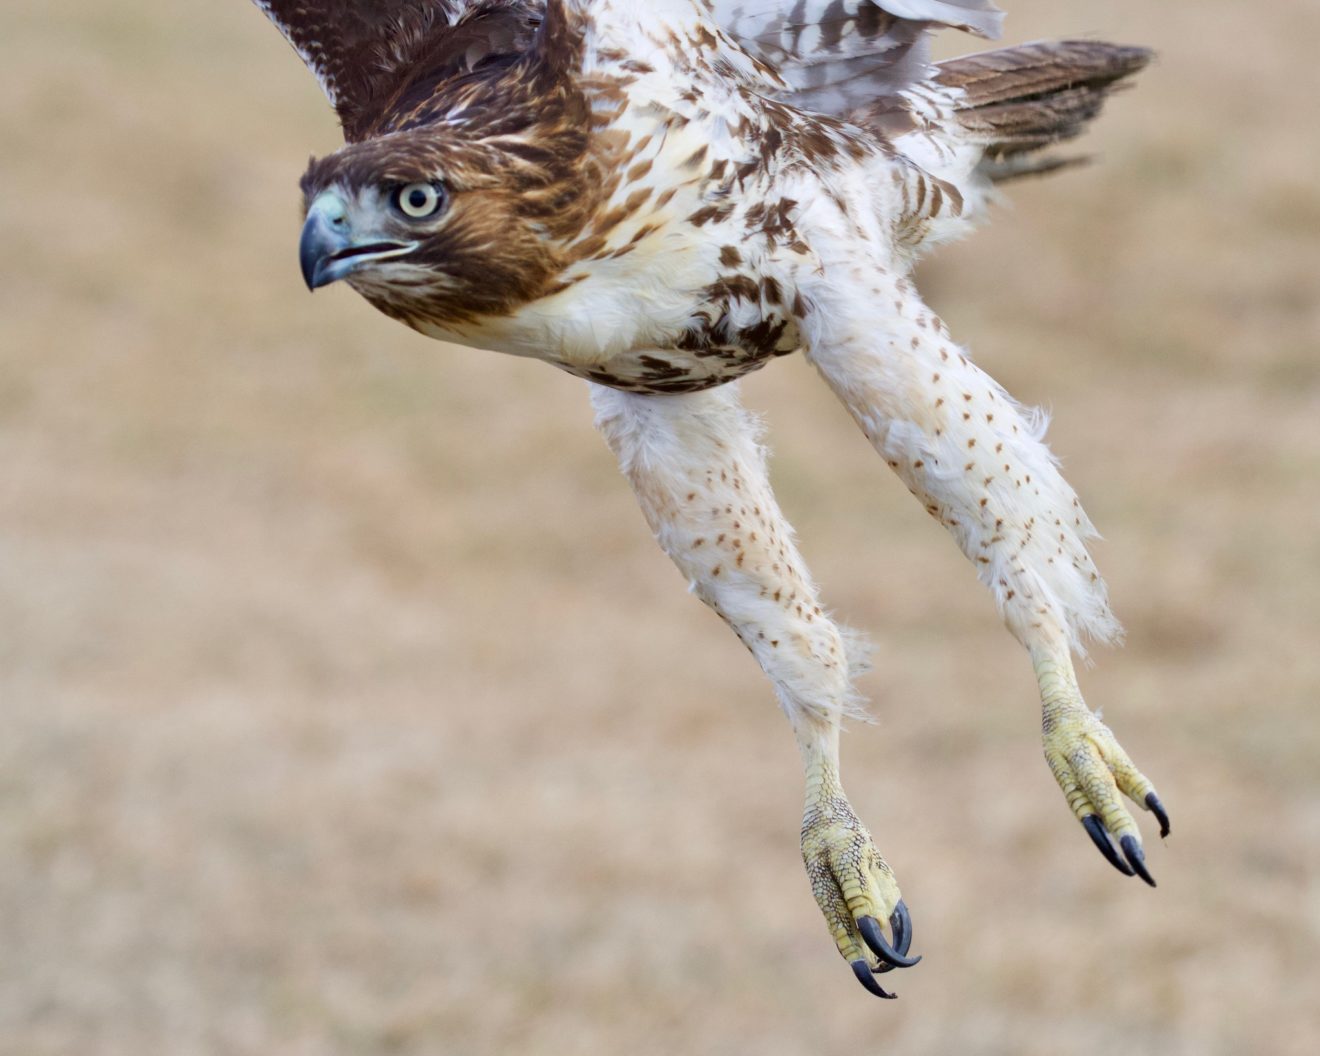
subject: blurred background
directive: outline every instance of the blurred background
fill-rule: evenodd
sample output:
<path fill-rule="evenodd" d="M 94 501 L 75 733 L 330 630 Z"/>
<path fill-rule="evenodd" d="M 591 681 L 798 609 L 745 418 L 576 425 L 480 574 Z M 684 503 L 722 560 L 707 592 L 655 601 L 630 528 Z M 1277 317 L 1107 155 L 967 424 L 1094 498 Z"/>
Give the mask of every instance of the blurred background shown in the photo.
<path fill-rule="evenodd" d="M 1320 9 L 1312 0 L 1009 1 L 1008 41 L 1084 34 L 1157 47 L 1161 60 L 1110 108 L 1085 146 L 1099 164 L 1015 188 L 988 228 L 924 266 L 921 287 L 956 335 L 1016 396 L 1053 409 L 1052 443 L 1106 538 L 1096 549 L 1129 641 L 1083 674 L 1083 688 L 1163 794 L 1175 826 L 1165 847 L 1142 815 L 1157 892 L 1120 877 L 1091 849 L 1042 764 L 1032 671 L 958 551 L 907 495 L 797 356 L 749 378 L 746 399 L 769 417 L 778 492 L 831 605 L 875 639 L 874 726 L 854 726 L 843 744 L 847 788 L 901 878 L 925 963 L 896 981 L 898 1003 L 869 998 L 833 951 L 798 860 L 801 776 L 793 739 L 754 663 L 657 550 L 591 421 L 584 384 L 542 365 L 430 343 L 379 316 L 344 286 L 307 296 L 297 269 L 298 179 L 309 155 L 336 147 L 337 127 L 312 78 L 252 4 L 7 0 L 0 20 L 0 1051 L 6 1054 L 487 1054 L 1210 1053 L 1320 1052 L 1320 278 L 1320 137 L 1315 130 Z M 943 55 L 978 45 L 946 35 Z"/>

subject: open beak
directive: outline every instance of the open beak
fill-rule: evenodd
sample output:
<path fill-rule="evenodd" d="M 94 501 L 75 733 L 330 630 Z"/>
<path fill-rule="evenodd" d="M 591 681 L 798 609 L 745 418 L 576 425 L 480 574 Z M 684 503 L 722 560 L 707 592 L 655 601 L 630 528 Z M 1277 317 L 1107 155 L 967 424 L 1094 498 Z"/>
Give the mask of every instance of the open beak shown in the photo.
<path fill-rule="evenodd" d="M 314 200 L 309 208 L 300 241 L 299 253 L 302 273 L 309 290 L 313 290 L 344 278 L 369 263 L 405 255 L 417 248 L 418 243 L 376 239 L 358 239 L 354 235 L 345 204 L 334 192 L 324 192 Z"/>

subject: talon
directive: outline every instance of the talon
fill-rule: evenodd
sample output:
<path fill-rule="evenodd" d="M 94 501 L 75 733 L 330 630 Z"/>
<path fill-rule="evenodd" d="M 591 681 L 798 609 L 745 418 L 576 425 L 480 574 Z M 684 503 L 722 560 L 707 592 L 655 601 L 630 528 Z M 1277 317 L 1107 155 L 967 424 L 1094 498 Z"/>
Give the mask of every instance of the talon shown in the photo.
<path fill-rule="evenodd" d="M 910 949 L 913 933 L 910 913 L 904 901 L 900 899 L 889 919 L 893 935 L 893 948 L 900 954 L 906 955 Z M 878 973 L 891 971 L 897 966 L 882 961 L 872 972 Z"/>
<path fill-rule="evenodd" d="M 1157 887 L 1156 882 L 1149 872 L 1145 864 L 1144 854 L 1141 847 L 1133 836 L 1125 835 L 1120 839 L 1120 844 L 1133 870 L 1148 884 L 1152 887 Z"/>
<path fill-rule="evenodd" d="M 849 963 L 860 983 L 873 994 L 883 999 L 895 999 L 897 995 L 886 992 L 874 978 L 865 959 L 860 958 Z"/>
<path fill-rule="evenodd" d="M 1145 805 L 1155 816 L 1159 822 L 1161 838 L 1167 837 L 1170 832 L 1170 819 L 1158 796 L 1152 790 L 1145 798 Z"/>
<path fill-rule="evenodd" d="M 867 946 L 883 961 L 890 965 L 901 968 L 910 967 L 918 963 L 922 957 L 910 958 L 894 949 L 885 938 L 876 918 L 869 916 L 861 916 L 857 922 L 858 929 Z"/>
<path fill-rule="evenodd" d="M 1134 876 L 1133 869 L 1128 866 L 1117 853 L 1098 815 L 1090 814 L 1080 820 L 1093 842 L 1102 855 L 1119 871 L 1126 876 Z"/>
<path fill-rule="evenodd" d="M 907 954 L 910 948 L 912 937 L 912 927 L 910 914 L 904 901 L 900 899 L 890 917 L 890 922 L 894 940 L 894 948 L 901 954 Z"/>

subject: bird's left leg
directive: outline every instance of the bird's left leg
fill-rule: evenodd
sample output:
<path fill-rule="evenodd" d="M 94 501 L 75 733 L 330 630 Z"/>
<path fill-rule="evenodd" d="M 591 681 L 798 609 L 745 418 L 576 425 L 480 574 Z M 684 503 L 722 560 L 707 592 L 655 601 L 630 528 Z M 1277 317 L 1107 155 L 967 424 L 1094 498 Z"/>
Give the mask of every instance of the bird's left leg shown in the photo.
<path fill-rule="evenodd" d="M 796 735 L 805 770 L 807 788 L 800 844 L 812 888 L 837 946 L 867 990 L 888 998 L 872 974 L 917 963 L 908 953 L 912 929 L 893 874 L 845 796 L 839 777 L 838 736 L 841 717 L 857 707 L 843 635 L 822 609 L 816 591 L 771 490 L 754 418 L 741 408 L 734 383 L 709 391 L 674 395 L 634 395 L 593 385 L 597 424 L 618 459 L 659 542 L 689 582 L 693 591 L 729 624 L 769 676 Z M 893 938 L 885 937 L 881 922 L 889 920 Z"/>
<path fill-rule="evenodd" d="M 1123 801 L 1124 796 L 1154 813 L 1165 836 L 1170 822 L 1151 782 L 1136 768 L 1111 731 L 1084 703 L 1070 657 L 1086 637 L 1112 641 L 1121 631 L 1109 608 L 1105 586 L 1085 546 L 1094 530 L 1043 441 L 1044 417 L 1025 411 L 951 339 L 942 322 L 924 305 L 906 278 L 871 263 L 814 282 L 809 292 L 815 306 L 806 319 L 810 359 L 874 445 L 932 517 L 948 529 L 995 597 L 1007 625 L 1031 656 L 1040 692 L 1044 754 L 1072 812 L 1101 852 L 1120 871 L 1155 884 L 1146 866 L 1138 826 Z"/>

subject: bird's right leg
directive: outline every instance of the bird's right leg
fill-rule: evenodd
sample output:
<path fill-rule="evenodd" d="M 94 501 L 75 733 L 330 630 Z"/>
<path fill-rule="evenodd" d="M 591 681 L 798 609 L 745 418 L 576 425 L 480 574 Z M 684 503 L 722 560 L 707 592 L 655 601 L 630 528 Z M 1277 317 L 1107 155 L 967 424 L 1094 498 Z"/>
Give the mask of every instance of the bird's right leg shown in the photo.
<path fill-rule="evenodd" d="M 634 395 L 593 385 L 592 396 L 599 426 L 634 490 L 651 529 L 698 596 L 727 622 L 769 675 L 796 735 L 805 768 L 806 794 L 801 840 L 803 857 L 813 891 L 838 948 L 865 987 L 879 996 L 889 997 L 872 974 L 917 963 L 907 955 L 912 929 L 894 876 L 845 796 L 839 777 L 839 726 L 841 718 L 856 707 L 843 635 L 821 608 L 815 589 L 772 492 L 754 419 L 741 407 L 733 383 L 713 390 L 679 395 Z M 880 922 L 889 920 L 892 938 L 886 938 Z"/>

